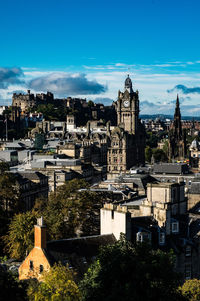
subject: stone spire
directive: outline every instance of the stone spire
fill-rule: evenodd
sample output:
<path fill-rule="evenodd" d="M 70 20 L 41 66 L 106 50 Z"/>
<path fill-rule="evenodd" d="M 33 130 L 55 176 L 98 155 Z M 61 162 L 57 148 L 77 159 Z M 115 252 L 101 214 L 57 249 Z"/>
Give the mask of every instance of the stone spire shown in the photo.
<path fill-rule="evenodd" d="M 182 137 L 182 130 L 181 117 L 180 108 L 179 97 L 177 93 L 176 106 L 174 116 L 174 135 L 179 139 L 183 138 Z"/>

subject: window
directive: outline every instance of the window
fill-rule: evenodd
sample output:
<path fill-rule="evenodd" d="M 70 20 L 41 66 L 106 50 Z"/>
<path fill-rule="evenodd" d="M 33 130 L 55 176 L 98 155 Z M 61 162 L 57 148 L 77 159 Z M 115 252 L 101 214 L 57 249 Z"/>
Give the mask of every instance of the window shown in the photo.
<path fill-rule="evenodd" d="M 30 270 L 33 270 L 34 265 L 33 267 L 33 261 L 30 260 L 29 265 Z"/>
<path fill-rule="evenodd" d="M 83 264 L 87 264 L 87 261 L 85 257 L 82 257 L 82 260 Z"/>
<path fill-rule="evenodd" d="M 172 225 L 172 233 L 178 233 L 179 231 L 179 226 L 178 222 L 173 222 Z"/>
<path fill-rule="evenodd" d="M 159 235 L 159 244 L 161 245 L 165 244 L 165 233 L 164 232 L 160 232 Z"/>
<path fill-rule="evenodd" d="M 172 191 L 173 197 L 172 195 L 173 199 L 172 201 L 174 202 L 176 198 L 176 190 L 174 188 Z"/>
<path fill-rule="evenodd" d="M 136 236 L 136 240 L 139 242 L 151 241 L 151 234 L 146 232 L 138 232 Z"/>
<path fill-rule="evenodd" d="M 186 246 L 185 252 L 185 256 L 190 257 L 191 255 L 191 246 Z"/>
<path fill-rule="evenodd" d="M 191 272 L 191 264 L 185 264 L 185 279 L 191 279 L 191 275 L 192 277 Z"/>
<path fill-rule="evenodd" d="M 40 264 L 39 271 L 41 273 L 42 273 L 44 269 L 42 264 L 41 266 Z"/>

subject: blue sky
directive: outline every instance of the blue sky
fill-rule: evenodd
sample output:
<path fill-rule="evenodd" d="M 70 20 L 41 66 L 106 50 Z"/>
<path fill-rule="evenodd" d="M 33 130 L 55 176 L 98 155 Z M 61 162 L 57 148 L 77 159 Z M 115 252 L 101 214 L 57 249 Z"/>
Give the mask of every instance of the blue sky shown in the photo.
<path fill-rule="evenodd" d="M 123 88 L 123 83 L 127 73 L 130 73 L 134 88 L 139 90 L 141 103 L 141 113 L 167 113 L 173 113 L 177 91 L 180 95 L 183 115 L 189 115 L 200 116 L 200 43 L 200 20 L 199 16 L 200 6 L 200 0 L 119 0 L 79 0 L 75 1 L 63 0 L 25 0 L 9 0 L 0 2 L 0 37 L 1 41 L 0 54 L 0 104 L 11 102 L 12 91 L 25 91 L 28 87 L 34 92 L 52 90 L 57 97 L 78 96 L 109 103 L 116 99 L 118 90 Z"/>

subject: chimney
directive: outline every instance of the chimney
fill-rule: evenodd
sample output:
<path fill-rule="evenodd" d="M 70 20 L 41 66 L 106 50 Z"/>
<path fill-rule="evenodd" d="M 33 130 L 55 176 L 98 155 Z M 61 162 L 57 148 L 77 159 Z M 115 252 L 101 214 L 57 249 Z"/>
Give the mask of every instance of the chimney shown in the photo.
<path fill-rule="evenodd" d="M 34 247 L 41 248 L 41 249 L 45 249 L 46 247 L 46 226 L 45 226 L 43 221 L 43 217 L 37 219 L 37 225 L 35 225 L 35 243 Z"/>

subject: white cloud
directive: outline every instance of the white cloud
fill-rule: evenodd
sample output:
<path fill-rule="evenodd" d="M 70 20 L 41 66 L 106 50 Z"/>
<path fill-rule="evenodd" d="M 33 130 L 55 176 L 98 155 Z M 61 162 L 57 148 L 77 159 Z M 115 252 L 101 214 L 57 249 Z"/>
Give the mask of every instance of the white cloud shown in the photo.
<path fill-rule="evenodd" d="M 80 72 L 66 72 L 59 70 L 54 71 L 46 70 L 41 70 L 33 68 L 27 68 L 23 67 L 24 79 L 26 83 L 30 82 L 33 93 L 41 91 L 45 92 L 49 90 L 60 96 L 74 96 L 88 98 L 94 100 L 97 98 L 97 90 L 100 98 L 104 99 L 107 104 L 117 99 L 119 89 L 123 91 L 124 87 L 124 82 L 129 72 L 133 85 L 133 89 L 138 90 L 141 103 L 147 100 L 155 105 L 154 109 L 160 113 L 172 114 L 174 111 L 174 104 L 173 102 L 176 98 L 177 91 L 174 90 L 170 95 L 167 91 L 178 85 L 183 85 L 187 87 L 200 87 L 200 74 L 199 65 L 200 61 L 192 62 L 187 62 L 176 61 L 163 63 L 157 62 L 151 65 L 141 65 L 127 64 L 123 62 L 117 62 L 106 65 L 86 66 L 81 67 L 87 73 L 80 82 Z M 199 109 L 200 95 L 192 94 L 190 98 L 184 98 L 184 106 L 181 102 L 181 112 L 185 114 L 200 114 Z M 13 84 L 4 90 L 1 99 L 11 99 L 11 90 L 26 90 L 26 85 L 19 85 L 17 86 Z M 153 107 L 141 105 L 141 114 L 149 112 Z M 195 71 L 188 70 L 191 67 L 196 66 Z M 180 91 L 180 98 L 184 96 Z M 182 65 L 187 66 L 183 68 Z M 79 81 L 79 87 L 77 85 Z M 92 83 L 91 85 L 87 83 Z"/>
<path fill-rule="evenodd" d="M 81 73 L 77 73 L 71 74 L 64 72 L 56 73 L 55 72 L 44 76 L 37 77 L 33 79 L 28 83 L 28 87 L 36 91 L 41 92 L 50 91 L 56 94 L 56 96 L 64 97 L 72 95 L 88 95 L 92 94 L 96 95 L 97 94 L 104 93 L 107 89 L 105 85 L 101 85 L 95 80 L 88 80 L 85 74 Z"/>

